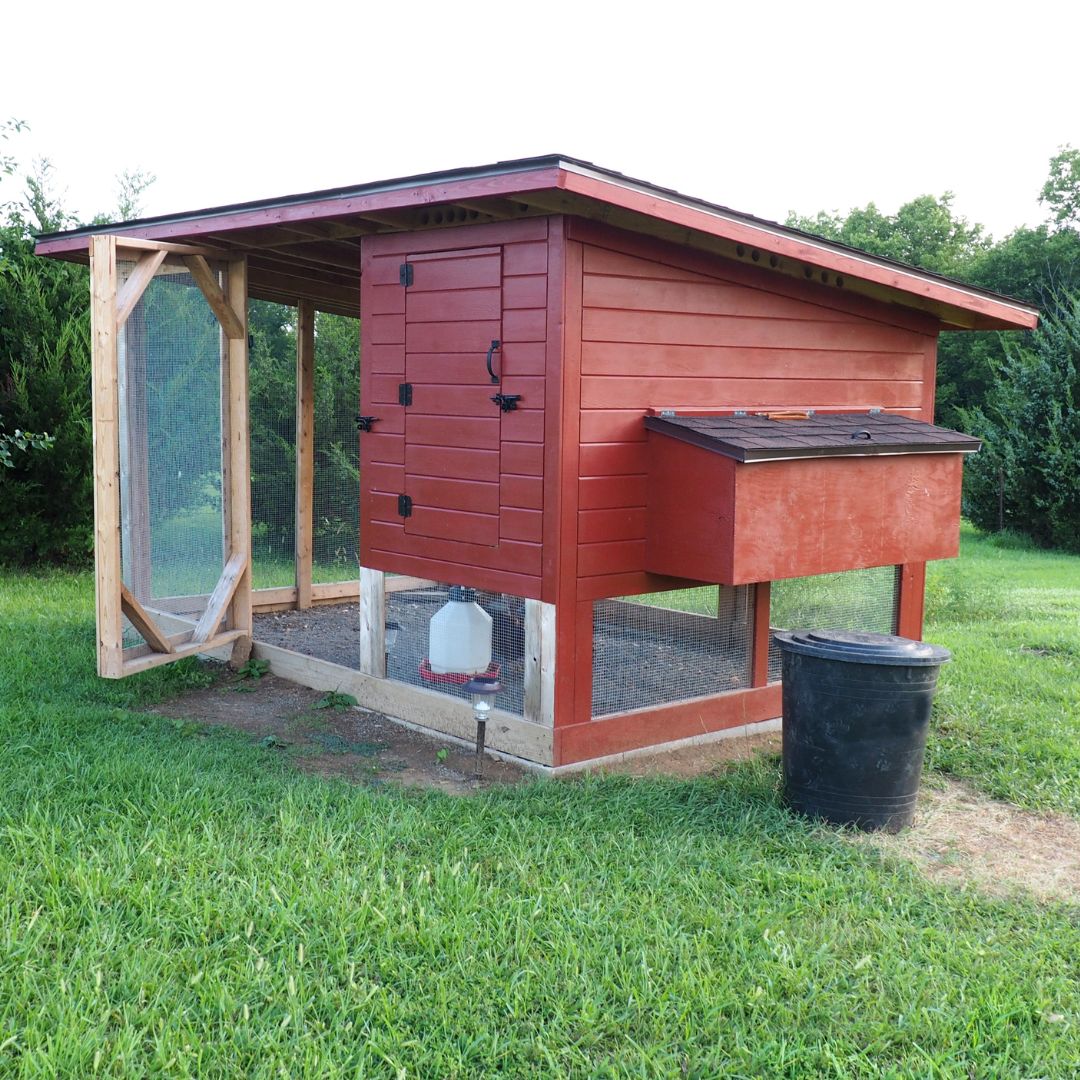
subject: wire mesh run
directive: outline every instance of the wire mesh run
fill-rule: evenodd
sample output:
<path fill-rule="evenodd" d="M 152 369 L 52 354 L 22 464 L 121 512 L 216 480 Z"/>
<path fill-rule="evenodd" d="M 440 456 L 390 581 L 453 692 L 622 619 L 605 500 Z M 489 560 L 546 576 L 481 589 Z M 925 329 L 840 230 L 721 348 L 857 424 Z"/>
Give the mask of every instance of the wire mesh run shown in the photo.
<path fill-rule="evenodd" d="M 296 308 L 263 301 L 249 302 L 251 344 L 249 361 L 250 445 L 252 526 L 252 588 L 257 589 L 290 586 L 295 583 L 296 501 L 296 359 L 295 352 Z"/>
<path fill-rule="evenodd" d="M 592 715 L 597 717 L 723 693 L 750 686 L 754 598 L 754 586 L 705 586 L 696 588 L 599 601 L 594 604 Z"/>
<path fill-rule="evenodd" d="M 428 657 L 430 621 L 448 600 L 450 584 L 434 583 L 417 589 L 386 593 L 386 616 L 388 631 L 387 674 L 390 679 L 468 700 L 468 695 L 455 685 L 430 681 L 421 674 L 421 667 Z M 503 688 L 495 700 L 495 707 L 519 716 L 523 714 L 525 599 L 511 595 L 479 591 L 475 600 L 493 619 L 493 662 L 498 665 L 500 682 Z"/>
<path fill-rule="evenodd" d="M 770 594 L 770 630 L 807 629 L 843 629 L 892 634 L 896 632 L 899 596 L 899 567 L 885 566 L 772 582 Z M 778 682 L 781 678 L 781 652 L 774 638 L 770 637 L 768 665 L 769 682 Z"/>
<path fill-rule="evenodd" d="M 118 341 L 122 571 L 125 583 L 139 602 L 197 618 L 222 572 L 225 556 L 222 486 L 222 367 L 220 326 L 190 273 L 170 270 L 160 273 L 149 284 L 125 324 Z M 123 261 L 118 267 L 120 284 L 126 280 L 135 264 Z M 142 642 L 132 627 L 125 626 L 124 645 Z"/>
<path fill-rule="evenodd" d="M 313 579 L 318 582 L 348 581 L 357 578 L 359 563 L 359 438 L 355 418 L 359 410 L 359 320 L 320 312 L 316 317 L 313 507 Z"/>

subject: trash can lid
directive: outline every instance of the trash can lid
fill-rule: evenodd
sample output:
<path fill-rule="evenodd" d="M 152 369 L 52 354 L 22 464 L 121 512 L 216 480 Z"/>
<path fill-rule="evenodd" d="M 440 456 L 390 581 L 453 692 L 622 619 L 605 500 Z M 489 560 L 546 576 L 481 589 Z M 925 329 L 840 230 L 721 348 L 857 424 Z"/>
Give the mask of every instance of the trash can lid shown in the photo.
<path fill-rule="evenodd" d="M 897 636 L 858 631 L 832 629 L 779 631 L 773 635 L 781 649 L 809 656 L 854 663 L 905 666 L 926 666 L 943 664 L 951 659 L 951 651 L 941 646 Z"/>

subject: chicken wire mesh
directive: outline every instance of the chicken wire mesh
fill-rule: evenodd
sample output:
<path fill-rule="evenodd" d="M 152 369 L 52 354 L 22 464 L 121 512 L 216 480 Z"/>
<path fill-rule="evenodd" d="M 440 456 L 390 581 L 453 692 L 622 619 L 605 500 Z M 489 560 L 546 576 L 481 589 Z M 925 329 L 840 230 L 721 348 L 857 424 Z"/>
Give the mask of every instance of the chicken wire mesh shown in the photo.
<path fill-rule="evenodd" d="M 754 598 L 754 586 L 706 586 L 595 602 L 593 610 L 593 661 L 592 716 L 602 716 L 723 693 L 750 686 Z"/>
<path fill-rule="evenodd" d="M 219 324 L 190 273 L 167 271 L 152 279 L 125 323 L 118 340 L 121 537 L 123 581 L 141 603 L 198 618 L 222 571 L 225 557 L 222 487 L 222 391 L 221 334 Z M 125 283 L 135 262 L 121 262 L 118 267 L 119 284 Z M 141 637 L 126 623 L 124 645 L 141 643 Z"/>
<path fill-rule="evenodd" d="M 450 584 L 432 583 L 423 587 L 386 593 L 387 657 L 387 675 L 390 679 L 465 699 L 469 696 L 455 684 L 432 681 L 421 674 L 421 667 L 428 657 L 430 620 L 449 599 Z M 524 687 L 525 603 L 523 598 L 506 594 L 478 591 L 475 600 L 492 618 L 493 644 L 493 664 L 497 666 L 502 689 L 495 700 L 495 707 L 519 716 L 523 714 Z"/>
<path fill-rule="evenodd" d="M 319 312 L 316 320 L 313 506 L 313 578 L 319 582 L 356 580 L 359 570 L 359 435 L 355 419 L 359 409 L 359 320 Z"/>
<path fill-rule="evenodd" d="M 257 300 L 249 304 L 251 339 L 249 362 L 249 407 L 252 529 L 252 588 L 257 589 L 295 585 L 297 380 L 295 346 L 296 308 Z"/>
<path fill-rule="evenodd" d="M 805 629 L 842 629 L 892 634 L 896 632 L 899 594 L 899 567 L 884 566 L 772 582 L 770 594 L 770 630 Z M 768 680 L 774 683 L 781 680 L 781 651 L 774 638 L 770 636 L 768 664 Z"/>

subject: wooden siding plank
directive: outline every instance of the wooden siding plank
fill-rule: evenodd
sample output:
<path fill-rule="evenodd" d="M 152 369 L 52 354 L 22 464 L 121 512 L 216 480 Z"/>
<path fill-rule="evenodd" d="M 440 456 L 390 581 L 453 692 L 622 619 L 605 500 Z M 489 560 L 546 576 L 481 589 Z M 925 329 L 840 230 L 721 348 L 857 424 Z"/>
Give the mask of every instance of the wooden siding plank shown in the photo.
<path fill-rule="evenodd" d="M 616 476 L 582 477 L 579 481 L 579 506 L 583 509 L 601 509 L 645 506 L 647 501 L 647 475 L 620 475 Z"/>
<path fill-rule="evenodd" d="M 489 418 L 474 418 L 466 425 L 451 417 L 415 415 L 408 418 L 408 442 L 410 446 L 431 446 L 445 448 L 475 449 L 497 451 L 500 443 L 500 422 L 496 415 Z"/>
<path fill-rule="evenodd" d="M 543 509 L 543 482 L 541 477 L 510 475 L 504 473 L 500 480 L 500 502 L 503 507 L 514 507 L 539 510 Z"/>
<path fill-rule="evenodd" d="M 528 576 L 540 576 L 540 545 L 517 541 L 504 540 L 496 548 L 463 541 L 440 540 L 419 536 L 407 537 L 402 524 L 394 524 L 384 521 L 372 521 L 367 531 L 373 549 L 388 552 L 400 552 L 440 562 L 457 563 L 469 566 L 505 570 Z"/>
<path fill-rule="evenodd" d="M 452 540 L 492 549 L 499 544 L 499 518 L 497 514 L 488 515 L 453 509 L 448 511 L 414 503 L 412 515 L 405 519 L 405 533 L 409 538 L 419 536 L 440 540 Z"/>
<path fill-rule="evenodd" d="M 923 380 L 925 367 L 923 352 L 857 351 L 834 351 L 822 349 L 776 349 L 753 347 L 682 345 L 663 345 L 602 342 L 586 342 L 582 351 L 582 372 L 586 375 L 703 377 L 744 377 L 751 372 L 756 380 L 793 378 L 878 380 L 882 379 Z"/>
<path fill-rule="evenodd" d="M 532 476 L 544 476 L 544 445 L 540 443 L 524 443 L 504 441 L 501 444 L 501 467 L 505 473 Z"/>
<path fill-rule="evenodd" d="M 479 353 L 481 364 L 492 340 L 504 340 L 500 320 L 494 319 L 474 321 L 430 323 L 408 323 L 405 335 L 407 353 Z"/>
<path fill-rule="evenodd" d="M 881 350 L 880 327 L 849 322 L 822 322 L 805 319 L 774 319 L 764 320 L 710 315 L 586 308 L 583 314 L 583 339 L 587 341 L 630 342 L 667 345 L 671 344 L 784 348 L 809 348 L 852 351 Z M 911 351 L 910 341 L 906 340 L 897 347 L 897 351 Z"/>
<path fill-rule="evenodd" d="M 547 277 L 544 272 L 532 275 L 517 277 L 505 277 L 503 284 L 503 310 L 546 308 L 547 298 Z"/>
<path fill-rule="evenodd" d="M 468 580 L 472 588 L 501 592 L 520 597 L 540 599 L 541 579 L 539 574 L 529 574 L 481 566 L 467 559 L 455 560 L 442 556 L 435 558 L 422 555 L 411 554 L 400 547 L 389 549 L 373 545 L 368 548 L 370 558 L 388 573 L 421 576 L 438 567 L 439 580 Z"/>
<path fill-rule="evenodd" d="M 495 515 L 499 514 L 499 484 L 478 482 L 474 480 L 449 478 L 445 469 L 440 476 L 412 475 L 407 478 L 407 488 L 402 489 L 412 496 L 415 502 L 427 507 L 450 510 L 458 510 Z"/>
<path fill-rule="evenodd" d="M 718 280 L 695 282 L 660 280 L 647 277 L 633 278 L 587 274 L 584 283 L 584 304 L 588 308 L 717 315 L 740 318 L 775 319 L 801 319 L 826 322 L 856 322 L 858 317 L 823 305 L 797 300 L 764 290 Z"/>
<path fill-rule="evenodd" d="M 364 320 L 368 331 L 368 339 L 373 344 L 401 344 L 405 342 L 405 314 L 380 315 L 372 314 L 366 316 Z"/>
<path fill-rule="evenodd" d="M 583 510 L 579 511 L 579 541 L 584 544 L 632 540 L 644 540 L 646 536 L 646 508 L 642 507 L 622 507 L 607 509 Z"/>
<path fill-rule="evenodd" d="M 543 274 L 547 273 L 547 244 L 539 237 L 535 242 L 508 243 L 503 249 L 503 277 Z M 544 220 L 543 225 L 546 233 L 547 224 Z"/>
<path fill-rule="evenodd" d="M 409 299 L 410 307 L 414 299 L 420 300 L 426 292 L 454 292 L 473 289 L 498 288 L 501 282 L 501 259 L 498 249 L 489 249 L 485 254 L 463 253 L 459 255 L 440 255 L 427 258 L 411 254 L 409 261 L 414 264 L 413 285 L 409 287 Z"/>
<path fill-rule="evenodd" d="M 502 325 L 502 340 L 508 342 L 543 342 L 546 337 L 546 313 L 544 309 L 527 309 L 504 311 Z"/>
<path fill-rule="evenodd" d="M 646 544 L 643 539 L 600 543 L 582 543 L 579 548 L 578 563 L 578 574 L 583 577 L 640 570 L 644 568 Z"/>
<path fill-rule="evenodd" d="M 483 449 L 451 448 L 413 444 L 404 449 L 402 459 L 405 465 L 405 471 L 411 474 L 430 474 L 441 467 L 446 475 L 465 480 L 498 482 L 500 467 L 498 449 Z"/>
<path fill-rule="evenodd" d="M 459 287 L 454 289 L 422 291 L 410 289 L 408 301 L 408 324 L 431 322 L 461 322 L 499 319 L 501 314 L 501 289 L 497 287 L 484 289 L 466 289 Z"/>
<path fill-rule="evenodd" d="M 363 350 L 363 357 L 366 368 L 373 373 L 382 373 L 397 374 L 403 377 L 405 369 L 405 353 L 403 344 L 378 345 L 369 343 Z"/>
<path fill-rule="evenodd" d="M 826 404 L 855 406 L 871 396 L 879 407 L 888 408 L 922 408 L 923 386 L 922 381 L 876 380 L 870 383 L 846 380 L 780 379 L 763 381 L 754 378 L 730 379 L 597 376 L 584 376 L 582 380 L 582 405 L 583 409 L 602 408 L 664 407 L 689 408 L 737 404 L 749 408 L 769 408 L 779 401 L 802 402 L 806 407 Z"/>
<path fill-rule="evenodd" d="M 500 514 L 500 538 L 526 541 L 539 544 L 542 540 L 543 518 L 542 511 L 509 507 L 502 507 Z"/>
<path fill-rule="evenodd" d="M 583 443 L 580 449 L 580 468 L 583 476 L 642 474 L 646 473 L 648 468 L 647 442 Z"/>
<path fill-rule="evenodd" d="M 546 375 L 546 355 L 547 347 L 545 342 L 504 342 L 501 351 L 501 364 L 500 369 L 505 376 L 521 376 Z"/>
<path fill-rule="evenodd" d="M 510 441 L 541 444 L 544 437 L 544 410 L 525 408 L 523 403 L 515 411 L 502 414 L 502 422 L 501 433 L 503 441 Z"/>

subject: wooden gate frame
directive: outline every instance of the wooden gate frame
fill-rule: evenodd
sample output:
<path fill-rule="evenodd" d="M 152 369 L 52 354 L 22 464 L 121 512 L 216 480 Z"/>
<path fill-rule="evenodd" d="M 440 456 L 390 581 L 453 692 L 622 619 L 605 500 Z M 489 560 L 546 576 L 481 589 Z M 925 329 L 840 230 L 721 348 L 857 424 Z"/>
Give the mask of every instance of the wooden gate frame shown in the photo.
<path fill-rule="evenodd" d="M 244 257 L 222 260 L 222 252 L 194 246 L 107 235 L 90 237 L 92 343 L 93 463 L 95 524 L 95 570 L 98 674 L 105 678 L 119 678 L 190 655 L 228 648 L 233 662 L 242 662 L 250 655 L 252 630 L 251 564 L 251 507 L 248 414 L 247 264 Z M 121 329 L 152 279 L 164 267 L 189 271 L 222 328 L 222 448 L 223 504 L 227 554 L 224 570 L 198 621 L 143 606 L 122 580 L 119 372 L 119 338 Z M 122 640 L 124 616 L 140 632 L 147 644 L 125 649 Z M 117 250 L 137 261 L 124 287 L 118 289 Z M 149 520 L 137 520 L 140 529 L 149 530 Z M 218 284 L 218 269 L 224 272 L 224 287 Z"/>

